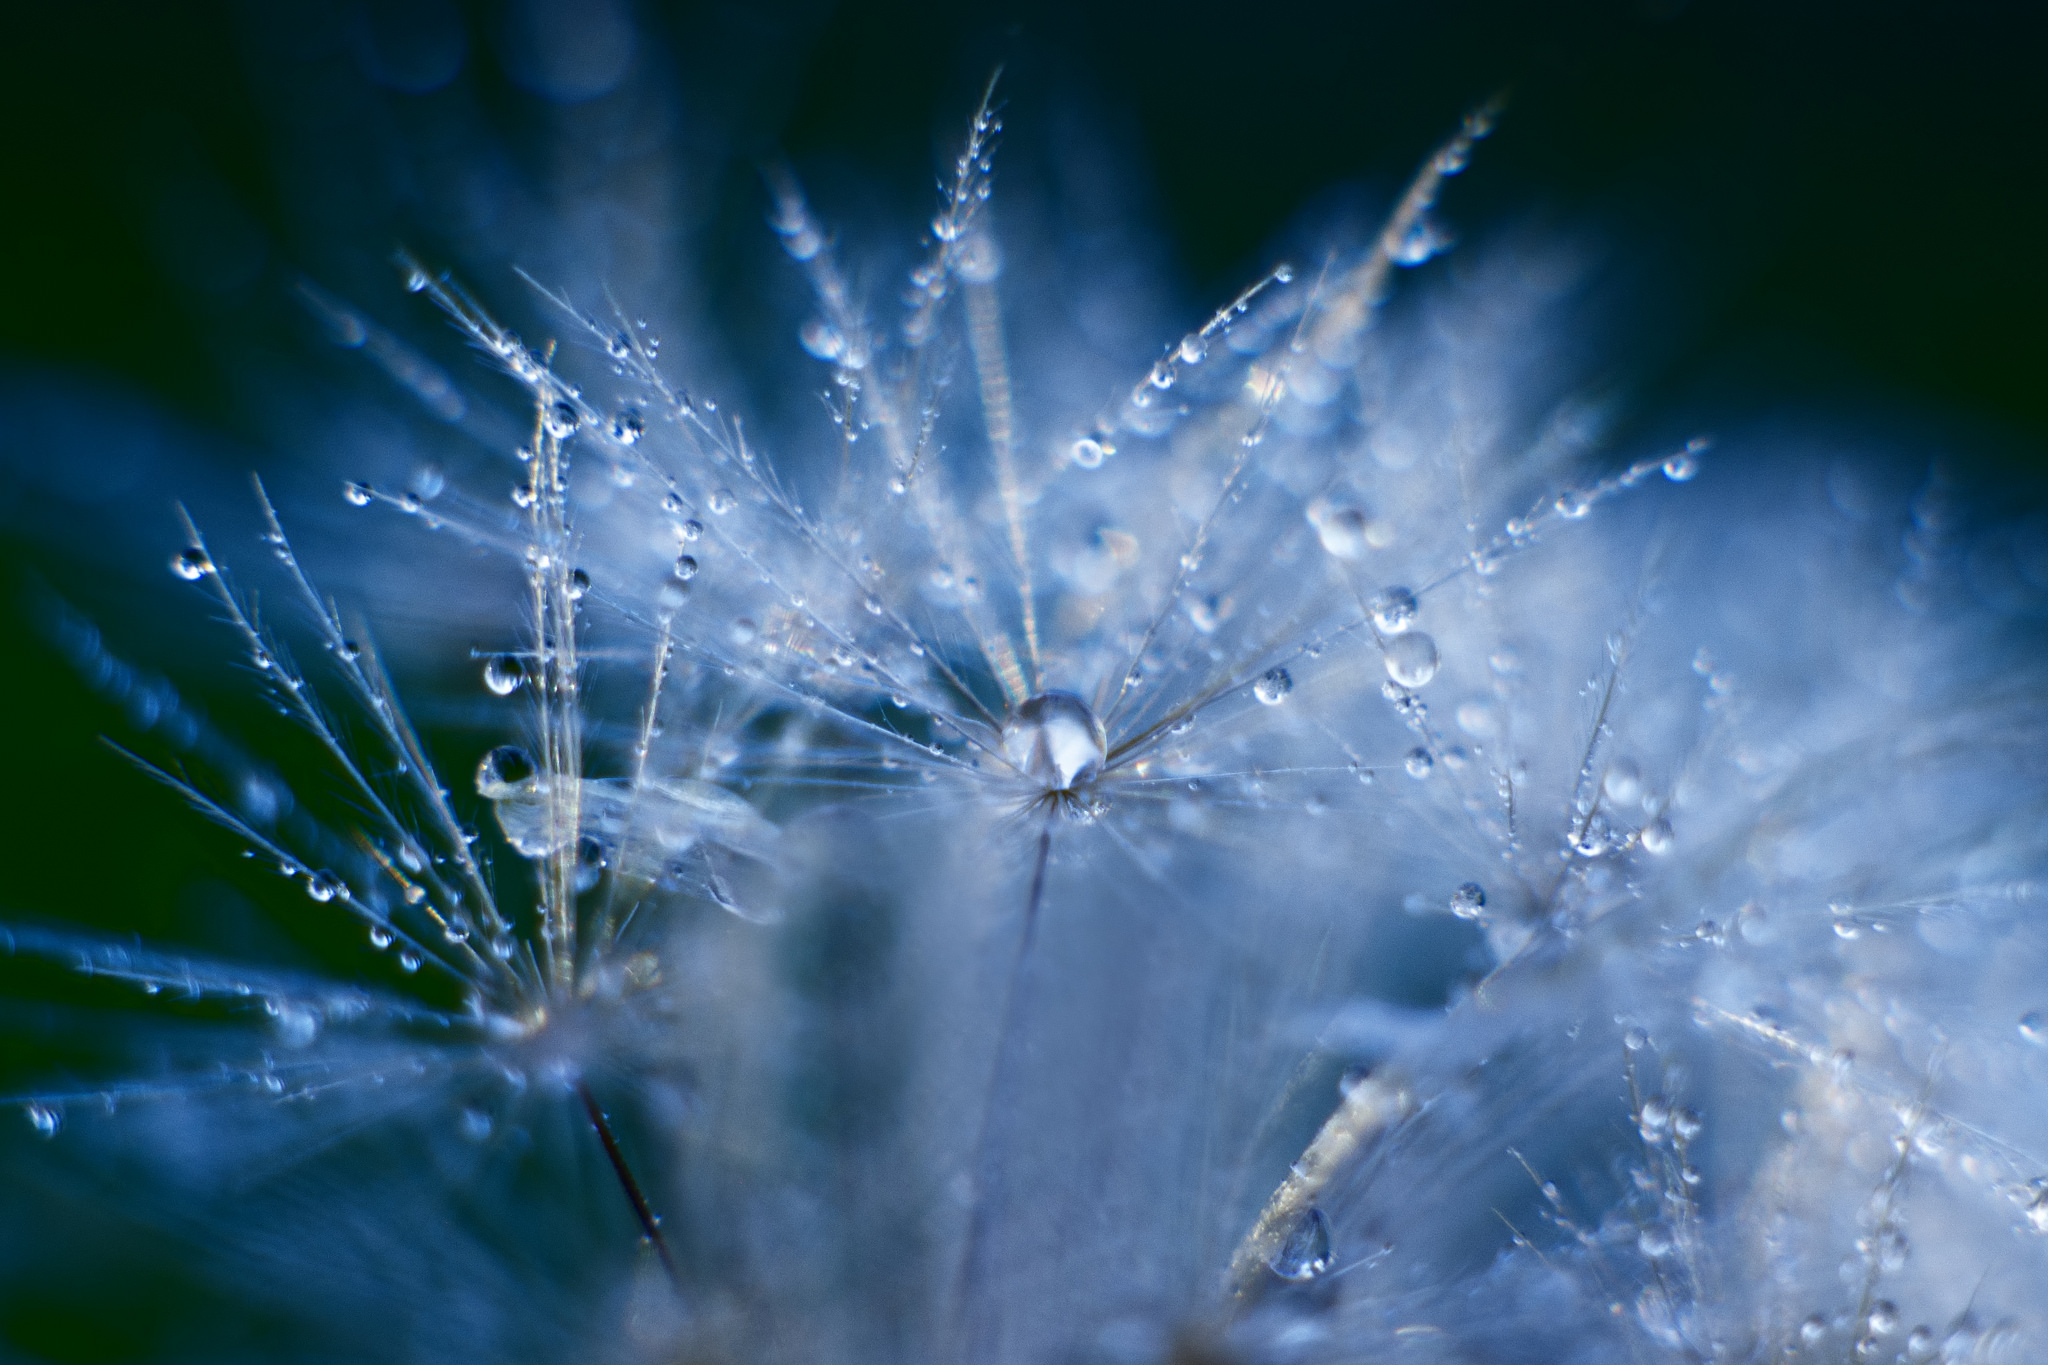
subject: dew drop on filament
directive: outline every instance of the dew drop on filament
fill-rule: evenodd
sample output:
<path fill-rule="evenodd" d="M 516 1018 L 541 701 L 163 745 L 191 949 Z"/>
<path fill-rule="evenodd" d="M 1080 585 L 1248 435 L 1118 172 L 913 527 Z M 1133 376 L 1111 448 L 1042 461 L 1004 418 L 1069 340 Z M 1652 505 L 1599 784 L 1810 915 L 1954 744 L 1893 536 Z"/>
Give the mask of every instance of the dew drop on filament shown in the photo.
<path fill-rule="evenodd" d="M 1368 608 L 1375 628 L 1385 635 L 1397 635 L 1407 631 L 1414 623 L 1418 608 L 1414 592 L 1405 586 L 1389 586 L 1376 593 L 1369 603 Z"/>
<path fill-rule="evenodd" d="M 1430 682 L 1438 671 L 1438 654 L 1433 640 L 1427 633 L 1412 631 L 1392 637 L 1385 645 L 1384 662 L 1389 678 L 1404 688 L 1419 688 Z"/>
<path fill-rule="evenodd" d="M 526 671 L 520 659 L 509 655 L 495 655 L 486 660 L 483 670 L 483 679 L 487 689 L 497 696 L 507 696 L 521 687 L 526 681 Z"/>
<path fill-rule="evenodd" d="M 1102 725 L 1084 701 L 1073 693 L 1055 690 L 1039 694 L 1022 703 L 1002 727 L 1001 746 L 1003 757 L 1023 776 L 1053 791 L 1067 791 L 1099 774 L 1106 755 L 1106 737 Z"/>
<path fill-rule="evenodd" d="M 1327 1221 L 1320 1209 L 1311 1207 L 1268 1258 L 1268 1266 L 1278 1278 L 1293 1282 L 1309 1281 L 1327 1272 L 1333 1263 L 1330 1232 Z"/>
<path fill-rule="evenodd" d="M 196 581 L 214 572 L 214 566 L 205 550 L 195 547 L 190 547 L 178 552 L 171 560 L 172 571 L 180 578 L 186 581 Z"/>
<path fill-rule="evenodd" d="M 1294 683 L 1290 673 L 1284 668 L 1274 668 L 1262 676 L 1254 685 L 1253 692 L 1257 701 L 1266 706 L 1277 706 L 1283 703 L 1293 691 Z"/>

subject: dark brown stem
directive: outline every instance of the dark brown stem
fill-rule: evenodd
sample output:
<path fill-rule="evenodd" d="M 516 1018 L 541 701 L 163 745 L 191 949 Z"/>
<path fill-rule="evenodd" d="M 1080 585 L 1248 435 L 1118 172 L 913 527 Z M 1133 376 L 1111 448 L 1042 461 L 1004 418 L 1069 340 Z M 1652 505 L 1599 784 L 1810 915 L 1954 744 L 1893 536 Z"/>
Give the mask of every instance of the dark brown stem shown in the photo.
<path fill-rule="evenodd" d="M 658 1217 L 629 1166 L 606 1115 L 600 1106 L 587 1082 L 579 1079 L 575 1087 L 615 1174 L 646 1238 L 653 1247 L 672 1282 L 680 1288 L 680 1279 Z"/>

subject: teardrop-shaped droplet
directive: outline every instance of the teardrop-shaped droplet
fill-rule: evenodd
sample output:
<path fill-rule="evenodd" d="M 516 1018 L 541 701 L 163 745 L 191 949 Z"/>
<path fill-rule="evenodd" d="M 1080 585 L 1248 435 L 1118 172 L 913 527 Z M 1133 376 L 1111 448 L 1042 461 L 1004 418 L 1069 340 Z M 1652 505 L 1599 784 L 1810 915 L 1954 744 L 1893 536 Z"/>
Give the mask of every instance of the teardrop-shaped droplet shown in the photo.
<path fill-rule="evenodd" d="M 483 679 L 486 686 L 493 694 L 501 697 L 509 695 L 523 685 L 527 676 L 523 662 L 515 656 L 497 655 L 486 659 L 483 670 Z"/>
<path fill-rule="evenodd" d="M 1419 688 L 1430 682 L 1438 671 L 1439 658 L 1434 641 L 1427 633 L 1411 631 L 1393 637 L 1385 644 L 1384 661 L 1389 678 L 1404 688 Z"/>
<path fill-rule="evenodd" d="M 1269 1268 L 1282 1279 L 1295 1282 L 1309 1281 L 1328 1271 L 1333 1261 L 1329 1228 L 1321 1209 L 1311 1207 L 1268 1259 Z"/>

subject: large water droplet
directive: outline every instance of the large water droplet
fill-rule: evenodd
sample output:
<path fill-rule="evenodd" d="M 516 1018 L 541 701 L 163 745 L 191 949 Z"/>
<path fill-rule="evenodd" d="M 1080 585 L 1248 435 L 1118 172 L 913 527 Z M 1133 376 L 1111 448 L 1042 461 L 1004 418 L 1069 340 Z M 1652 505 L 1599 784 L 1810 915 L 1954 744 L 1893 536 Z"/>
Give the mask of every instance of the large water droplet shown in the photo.
<path fill-rule="evenodd" d="M 402 971 L 409 974 L 417 972 L 421 965 L 422 959 L 418 953 L 410 949 L 405 949 L 398 954 L 398 963 Z"/>
<path fill-rule="evenodd" d="M 1438 655 L 1433 639 L 1425 632 L 1412 631 L 1390 638 L 1385 644 L 1384 661 L 1387 673 L 1395 683 L 1408 688 L 1419 688 L 1430 682 L 1438 671 Z"/>
<path fill-rule="evenodd" d="M 839 329 L 822 319 L 814 318 L 804 323 L 800 331 L 799 340 L 805 350 L 819 360 L 830 362 L 840 359 L 846 351 L 846 339 Z"/>
<path fill-rule="evenodd" d="M 1602 788 L 1605 796 L 1609 802 L 1620 805 L 1632 804 L 1640 799 L 1642 791 L 1642 779 L 1639 766 L 1629 758 L 1619 758 L 1609 765 L 1602 779 Z"/>
<path fill-rule="evenodd" d="M 1659 817 L 1645 825 L 1639 836 L 1641 847 L 1647 852 L 1655 856 L 1662 856 L 1668 853 L 1673 845 L 1674 833 L 1671 823 L 1665 817 Z"/>
<path fill-rule="evenodd" d="M 498 799 L 535 776 L 537 770 L 528 754 L 517 746 L 503 745 L 488 752 L 477 766 L 476 783 L 479 793 L 487 798 Z"/>
<path fill-rule="evenodd" d="M 1290 673 L 1284 668 L 1274 668 L 1266 673 L 1254 684 L 1253 695 L 1262 705 L 1278 706 L 1286 700 L 1295 686 Z"/>
<path fill-rule="evenodd" d="M 1299 1282 L 1311 1280 L 1328 1271 L 1333 1263 L 1330 1233 L 1327 1222 L 1320 1209 L 1311 1207 L 1267 1260 L 1269 1267 L 1275 1275 L 1285 1280 Z"/>
<path fill-rule="evenodd" d="M 356 507 L 366 507 L 373 500 L 374 492 L 369 484 L 361 482 L 350 482 L 344 485 L 344 498 L 347 503 Z"/>
<path fill-rule="evenodd" d="M 1305 513 L 1326 552 L 1341 560 L 1355 560 L 1363 557 L 1372 544 L 1369 535 L 1371 523 L 1368 513 L 1360 507 L 1320 497 L 1308 506 Z"/>
<path fill-rule="evenodd" d="M 1383 588 L 1369 601 L 1368 608 L 1375 628 L 1384 635 L 1397 635 L 1407 631 L 1413 625 L 1418 609 L 1417 599 L 1410 588 L 1396 585 Z"/>
<path fill-rule="evenodd" d="M 1411 777 L 1418 779 L 1428 778 L 1434 767 L 1434 759 L 1426 748 L 1418 747 L 1409 751 L 1404 759 L 1404 768 Z"/>
<path fill-rule="evenodd" d="M 580 417 L 574 406 L 563 400 L 548 408 L 545 418 L 545 426 L 548 434 L 557 440 L 565 440 L 574 434 L 580 424 Z"/>
<path fill-rule="evenodd" d="M 196 581 L 214 572 L 214 566 L 205 550 L 195 547 L 180 550 L 171 560 L 171 568 L 176 576 L 186 581 Z"/>
<path fill-rule="evenodd" d="M 675 567 L 675 577 L 686 581 L 694 578 L 699 570 L 699 563 L 693 556 L 683 555 L 678 558 Z"/>
<path fill-rule="evenodd" d="M 1480 917 L 1486 904 L 1485 890 L 1478 883 L 1468 882 L 1457 887 L 1450 896 L 1449 907 L 1454 916 L 1465 919 L 1476 919 Z"/>
<path fill-rule="evenodd" d="M 1004 724 L 1000 740 L 1003 757 L 1023 776 L 1053 791 L 1065 791 L 1096 776 L 1106 756 L 1106 736 L 1099 721 L 1081 697 L 1066 691 L 1047 691 L 1024 701 Z"/>
<path fill-rule="evenodd" d="M 368 940 L 373 948 L 379 951 L 389 948 L 394 940 L 394 936 L 391 930 L 381 925 L 372 925 L 368 931 Z"/>
<path fill-rule="evenodd" d="M 483 669 L 483 679 L 487 689 L 497 696 L 506 696 L 519 689 L 528 680 L 524 663 L 519 658 L 509 655 L 495 655 L 486 660 Z"/>
<path fill-rule="evenodd" d="M 306 880 L 306 890 L 308 897 L 317 902 L 327 902 L 345 894 L 347 889 L 345 884 L 331 871 L 322 870 L 310 874 Z"/>

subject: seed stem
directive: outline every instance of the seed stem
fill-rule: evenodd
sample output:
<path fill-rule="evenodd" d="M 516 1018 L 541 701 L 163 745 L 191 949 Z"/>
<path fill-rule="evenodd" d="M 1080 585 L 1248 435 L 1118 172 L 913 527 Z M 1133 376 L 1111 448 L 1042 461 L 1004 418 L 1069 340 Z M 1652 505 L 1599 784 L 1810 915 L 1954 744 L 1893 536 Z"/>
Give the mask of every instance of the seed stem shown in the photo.
<path fill-rule="evenodd" d="M 672 1282 L 680 1289 L 681 1282 L 658 1217 L 627 1162 L 608 1119 L 587 1082 L 579 1079 L 575 1088 L 629 1204 L 639 1222 L 644 1236 L 653 1247 Z"/>

